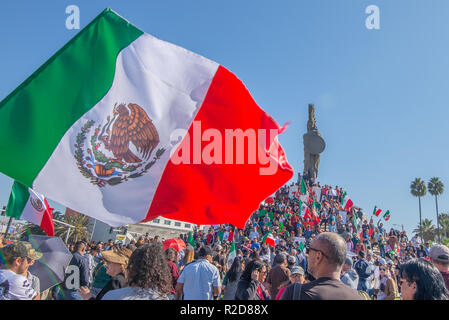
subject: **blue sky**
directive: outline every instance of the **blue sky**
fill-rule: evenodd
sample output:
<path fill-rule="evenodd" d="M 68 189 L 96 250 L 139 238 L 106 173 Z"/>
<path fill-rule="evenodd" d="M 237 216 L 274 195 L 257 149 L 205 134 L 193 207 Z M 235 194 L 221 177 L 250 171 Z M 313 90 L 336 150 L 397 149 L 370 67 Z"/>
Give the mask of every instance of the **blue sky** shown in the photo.
<path fill-rule="evenodd" d="M 0 101 L 79 31 L 65 28 L 65 8 L 72 4 L 79 5 L 81 16 L 81 29 L 106 7 L 110 7 L 145 32 L 188 49 L 220 63 L 236 74 L 245 84 L 259 105 L 281 124 L 292 121 L 280 140 L 295 171 L 302 171 L 303 163 L 302 135 L 306 132 L 307 103 L 315 103 L 318 127 L 327 143 L 319 168 L 319 179 L 322 183 L 343 186 L 356 204 L 371 214 L 375 205 L 392 213 L 387 226 L 402 223 L 408 232 L 418 224 L 418 200 L 410 195 L 409 185 L 416 176 L 427 181 L 435 175 L 449 186 L 448 146 L 449 92 L 449 2 L 445 0 L 422 1 L 416 0 L 292 0 L 270 1 L 266 0 L 224 1 L 209 0 L 105 1 L 48 1 L 2 0 L 0 4 Z M 365 7 L 375 4 L 380 8 L 380 30 L 368 30 L 365 26 Z M 422 200 L 423 217 L 436 221 L 435 200 L 429 195 Z M 12 180 L 0 173 L 0 205 L 6 205 Z M 449 212 L 449 201 L 446 193 L 439 199 L 440 212 Z"/>

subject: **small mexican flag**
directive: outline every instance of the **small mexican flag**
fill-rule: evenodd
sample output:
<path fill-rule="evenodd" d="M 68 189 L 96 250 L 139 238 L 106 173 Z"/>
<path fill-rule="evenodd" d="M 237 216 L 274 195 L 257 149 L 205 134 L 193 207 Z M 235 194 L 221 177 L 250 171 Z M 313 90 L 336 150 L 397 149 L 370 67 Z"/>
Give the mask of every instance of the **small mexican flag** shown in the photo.
<path fill-rule="evenodd" d="M 192 235 L 192 232 L 189 232 L 189 233 L 188 241 L 187 241 L 194 249 L 195 247 L 195 242 Z"/>
<path fill-rule="evenodd" d="M 343 207 L 343 202 L 347 194 L 347 193 L 348 192 L 344 191 L 341 202 L 341 203 Z"/>
<path fill-rule="evenodd" d="M 272 234 L 271 233 L 267 233 L 262 240 L 262 243 L 266 243 L 274 248 L 275 246 L 275 240 Z"/>
<path fill-rule="evenodd" d="M 302 251 L 300 252 L 304 252 L 304 250 L 305 246 L 304 246 L 303 242 L 300 242 L 298 246 L 298 249 Z"/>
<path fill-rule="evenodd" d="M 390 218 L 390 212 L 391 211 L 387 210 L 383 217 L 385 221 L 388 221 Z"/>
<path fill-rule="evenodd" d="M 303 203 L 301 206 L 301 217 L 304 219 L 311 219 L 311 214 L 309 209 L 307 205 Z"/>
<path fill-rule="evenodd" d="M 351 199 L 350 199 L 348 195 L 345 195 L 343 198 L 342 205 L 343 209 L 348 211 L 353 207 L 353 203 Z"/>
<path fill-rule="evenodd" d="M 374 214 L 377 218 L 378 217 L 382 210 L 377 208 L 377 206 L 374 207 L 373 216 Z"/>
<path fill-rule="evenodd" d="M 6 210 L 6 216 L 12 217 L 16 219 L 20 219 L 25 220 L 39 226 L 48 236 L 54 236 L 54 226 L 52 214 L 53 208 L 50 207 L 45 197 L 20 183 L 16 181 L 14 181 Z"/>
<path fill-rule="evenodd" d="M 233 237 L 232 239 L 232 242 L 230 250 L 228 257 L 228 264 L 229 266 L 232 265 L 233 262 L 236 256 L 235 242 Z"/>
<path fill-rule="evenodd" d="M 300 194 L 301 192 L 303 195 L 307 194 L 307 188 L 303 178 L 301 178 Z"/>

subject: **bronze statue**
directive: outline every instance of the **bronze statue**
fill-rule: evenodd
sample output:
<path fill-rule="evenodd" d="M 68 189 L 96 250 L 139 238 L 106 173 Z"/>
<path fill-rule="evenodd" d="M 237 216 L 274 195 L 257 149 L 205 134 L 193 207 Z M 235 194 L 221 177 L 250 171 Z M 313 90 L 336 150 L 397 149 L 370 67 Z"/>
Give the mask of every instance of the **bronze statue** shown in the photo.
<path fill-rule="evenodd" d="M 316 125 L 315 112 L 314 105 L 309 103 L 308 110 L 309 116 L 307 126 L 307 133 L 303 135 L 304 151 L 304 175 L 310 179 L 311 181 L 315 182 L 318 175 L 318 168 L 320 160 L 320 154 L 324 151 L 325 147 L 325 142 L 320 133 Z"/>

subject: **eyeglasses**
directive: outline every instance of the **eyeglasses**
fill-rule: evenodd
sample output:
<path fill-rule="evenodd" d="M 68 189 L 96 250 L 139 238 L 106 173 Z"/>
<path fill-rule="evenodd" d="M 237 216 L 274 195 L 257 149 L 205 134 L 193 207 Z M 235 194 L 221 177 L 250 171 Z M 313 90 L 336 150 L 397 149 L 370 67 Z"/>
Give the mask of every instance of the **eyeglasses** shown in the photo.
<path fill-rule="evenodd" d="M 321 250 L 310 247 L 309 246 L 309 250 L 320 252 L 324 257 L 328 258 L 328 256 L 322 251 Z"/>

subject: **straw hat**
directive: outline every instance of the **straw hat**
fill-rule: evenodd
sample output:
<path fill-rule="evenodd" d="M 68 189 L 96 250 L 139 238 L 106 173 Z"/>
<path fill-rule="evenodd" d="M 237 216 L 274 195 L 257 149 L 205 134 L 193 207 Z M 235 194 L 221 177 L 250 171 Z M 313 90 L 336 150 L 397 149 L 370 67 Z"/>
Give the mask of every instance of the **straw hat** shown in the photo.
<path fill-rule="evenodd" d="M 117 249 L 105 251 L 102 252 L 102 258 L 108 262 L 118 263 L 119 264 L 123 265 L 127 265 L 130 257 L 132 253 L 132 251 L 126 248 L 120 248 L 122 249 Z"/>

